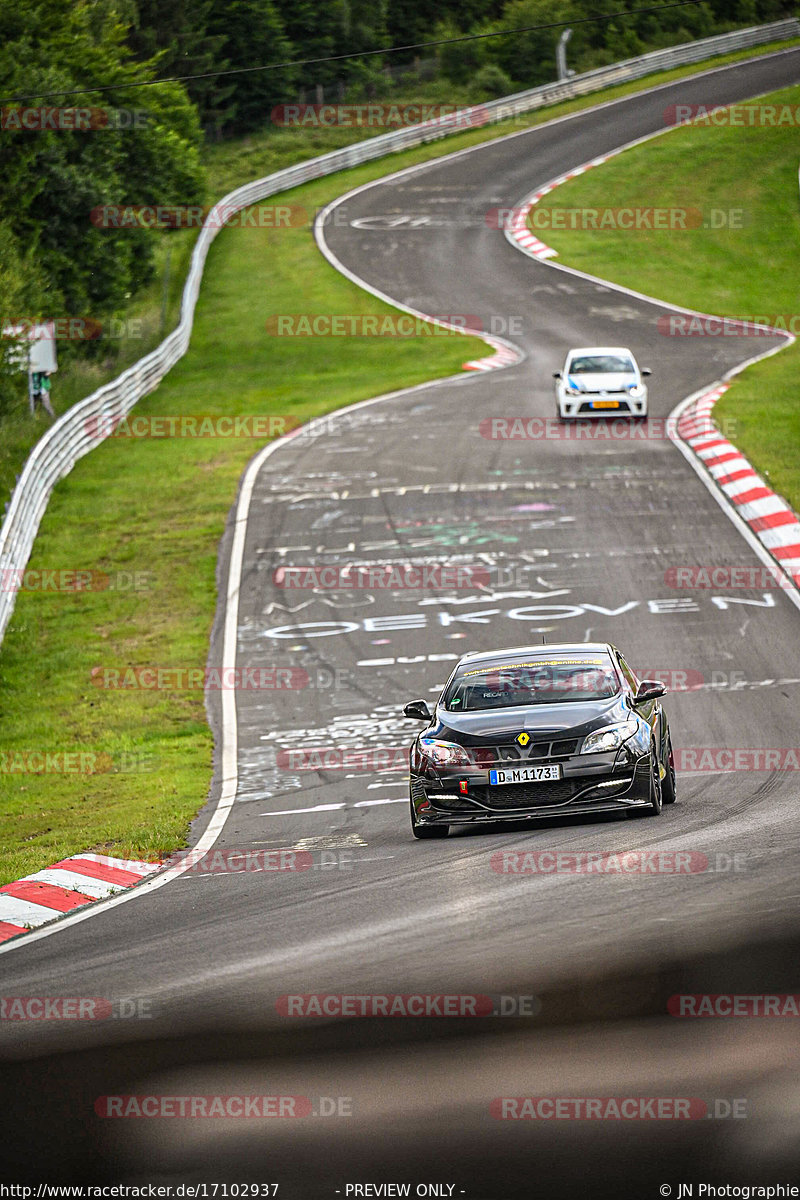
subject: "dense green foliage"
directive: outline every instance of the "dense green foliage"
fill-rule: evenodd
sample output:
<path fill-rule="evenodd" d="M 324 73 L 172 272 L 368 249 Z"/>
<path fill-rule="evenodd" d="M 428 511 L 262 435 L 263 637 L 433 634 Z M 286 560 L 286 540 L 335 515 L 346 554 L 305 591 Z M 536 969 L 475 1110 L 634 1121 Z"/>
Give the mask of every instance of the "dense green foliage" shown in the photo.
<path fill-rule="evenodd" d="M 125 19 L 112 4 L 53 0 L 4 0 L 0 10 L 0 92 L 3 99 L 0 142 L 0 319 L 33 320 L 43 315 L 52 318 L 71 316 L 107 321 L 150 278 L 156 233 L 149 229 L 108 229 L 92 223 L 92 211 L 102 205 L 190 203 L 202 200 L 201 131 L 197 112 L 180 84 L 162 83 L 135 91 L 125 84 L 156 76 L 155 63 L 137 61 L 128 45 Z M 0 374 L 0 412 L 24 395 L 24 376 Z M 59 345 L 60 355 L 78 351 L 67 342 Z M 79 109 L 74 118 L 56 109 Z"/>

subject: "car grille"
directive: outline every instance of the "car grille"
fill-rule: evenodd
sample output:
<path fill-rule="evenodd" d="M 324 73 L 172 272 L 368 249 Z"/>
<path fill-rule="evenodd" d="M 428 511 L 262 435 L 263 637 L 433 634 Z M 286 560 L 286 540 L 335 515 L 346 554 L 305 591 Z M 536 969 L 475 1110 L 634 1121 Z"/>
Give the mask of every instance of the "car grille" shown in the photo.
<path fill-rule="evenodd" d="M 572 756 L 576 754 L 580 739 L 571 739 L 567 740 L 559 740 L 548 743 L 535 744 L 531 748 L 531 753 L 528 757 L 545 758 L 552 758 Z"/>
<path fill-rule="evenodd" d="M 576 754 L 581 739 L 565 739 L 553 741 L 533 742 L 527 749 L 527 754 L 516 746 L 499 746 L 492 748 L 495 756 L 495 760 L 499 762 L 532 760 L 538 761 L 546 759 L 571 756 Z"/>
<path fill-rule="evenodd" d="M 515 746 L 498 746 L 495 751 L 496 757 L 498 761 L 513 761 L 521 759 L 522 756 L 519 748 Z"/>
<path fill-rule="evenodd" d="M 527 785 L 521 784 L 503 785 L 487 788 L 485 792 L 485 803 L 493 809 L 507 809 L 536 807 L 566 803 L 581 790 L 586 787 L 585 781 L 562 780 L 548 781 Z"/>

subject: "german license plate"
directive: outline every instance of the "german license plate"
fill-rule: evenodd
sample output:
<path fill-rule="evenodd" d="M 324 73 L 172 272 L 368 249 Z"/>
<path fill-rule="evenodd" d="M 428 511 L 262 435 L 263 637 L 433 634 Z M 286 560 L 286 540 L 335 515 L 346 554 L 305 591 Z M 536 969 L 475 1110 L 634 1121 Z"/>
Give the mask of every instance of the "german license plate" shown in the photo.
<path fill-rule="evenodd" d="M 562 769 L 560 764 L 543 766 L 536 766 L 508 769 L 490 769 L 490 785 L 500 785 L 530 783 L 535 782 L 558 780 L 562 777 Z"/>
<path fill-rule="evenodd" d="M 615 400 L 599 400 L 592 402 L 592 409 L 614 409 L 619 408 L 619 401 Z"/>

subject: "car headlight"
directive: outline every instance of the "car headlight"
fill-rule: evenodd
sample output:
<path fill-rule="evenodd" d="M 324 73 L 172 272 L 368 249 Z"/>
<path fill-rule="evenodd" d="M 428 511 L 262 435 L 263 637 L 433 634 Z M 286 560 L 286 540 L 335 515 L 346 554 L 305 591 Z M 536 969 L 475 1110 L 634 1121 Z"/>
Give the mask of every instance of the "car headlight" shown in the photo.
<path fill-rule="evenodd" d="M 419 742 L 421 753 L 437 766 L 468 766 L 472 763 L 468 753 L 461 745 L 428 738 L 421 738 Z"/>
<path fill-rule="evenodd" d="M 584 390 L 584 386 L 571 378 L 566 381 L 566 391 L 572 394 L 581 394 Z"/>
<path fill-rule="evenodd" d="M 632 384 L 634 385 L 629 385 L 627 389 L 631 397 L 637 398 L 644 395 L 644 387 L 640 384 Z"/>
<path fill-rule="evenodd" d="M 614 751 L 618 749 L 638 731 L 638 725 L 634 720 L 610 725 L 591 733 L 585 738 L 580 754 Z"/>

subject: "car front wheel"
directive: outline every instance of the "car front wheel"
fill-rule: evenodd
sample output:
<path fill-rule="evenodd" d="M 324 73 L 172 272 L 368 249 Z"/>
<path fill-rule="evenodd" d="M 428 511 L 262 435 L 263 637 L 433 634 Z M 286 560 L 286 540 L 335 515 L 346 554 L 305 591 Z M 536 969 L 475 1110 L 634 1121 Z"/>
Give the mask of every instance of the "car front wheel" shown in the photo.
<path fill-rule="evenodd" d="M 449 826 L 443 824 L 429 825 L 420 824 L 416 818 L 413 800 L 410 800 L 410 810 L 411 826 L 413 835 L 416 839 L 421 840 L 440 839 L 448 836 Z"/>
<path fill-rule="evenodd" d="M 666 750 L 666 763 L 665 761 L 666 773 L 663 781 L 662 790 L 663 804 L 674 804 L 676 799 L 676 781 L 673 750 L 670 736 L 668 735 Z"/>
<path fill-rule="evenodd" d="M 650 762 L 649 805 L 645 808 L 630 809 L 626 815 L 631 818 L 657 816 L 662 812 L 663 796 L 658 759 L 655 751 L 651 751 Z"/>
<path fill-rule="evenodd" d="M 662 783 L 660 772 L 660 765 L 655 750 L 651 753 L 650 768 L 650 798 L 649 807 L 646 811 L 649 816 L 660 815 L 663 805 Z"/>

